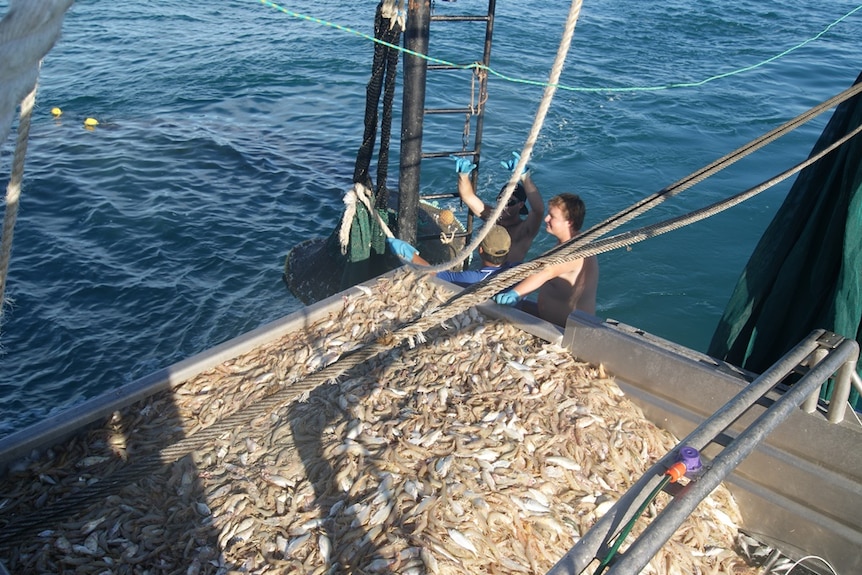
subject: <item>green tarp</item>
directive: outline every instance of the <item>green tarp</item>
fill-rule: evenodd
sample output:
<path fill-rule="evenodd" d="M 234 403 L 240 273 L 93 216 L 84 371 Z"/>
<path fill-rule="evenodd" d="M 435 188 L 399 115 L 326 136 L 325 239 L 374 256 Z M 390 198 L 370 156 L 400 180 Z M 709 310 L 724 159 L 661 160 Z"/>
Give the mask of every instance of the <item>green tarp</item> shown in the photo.
<path fill-rule="evenodd" d="M 712 339 L 708 354 L 757 373 L 765 371 L 814 329 L 821 328 L 862 343 L 860 324 L 862 317 L 862 134 L 802 171 L 758 244 L 738 281 Z M 812 155 L 862 124 L 862 98 L 856 96 L 838 106 L 815 146 Z M 862 407 L 859 394 L 854 390 L 849 401 L 857 411 Z M 820 395 L 826 400 L 831 392 L 829 383 Z"/>

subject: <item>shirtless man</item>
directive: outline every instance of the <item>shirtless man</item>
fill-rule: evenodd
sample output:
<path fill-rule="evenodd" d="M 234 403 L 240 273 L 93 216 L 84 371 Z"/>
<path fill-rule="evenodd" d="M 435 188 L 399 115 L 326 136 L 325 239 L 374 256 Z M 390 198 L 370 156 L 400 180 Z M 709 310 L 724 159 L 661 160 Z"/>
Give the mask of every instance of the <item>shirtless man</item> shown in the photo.
<path fill-rule="evenodd" d="M 531 292 L 539 289 L 537 308 L 538 316 L 545 320 L 564 327 L 569 314 L 575 309 L 595 315 L 597 287 L 599 273 L 596 255 L 547 266 L 524 279 L 512 288 L 493 297 L 498 304 L 515 305 Z M 576 194 L 563 193 L 550 199 L 548 214 L 545 219 L 546 231 L 556 237 L 559 243 L 563 243 L 573 238 L 579 233 L 585 217 L 585 204 Z"/>
<path fill-rule="evenodd" d="M 521 180 L 516 187 L 507 205 L 496 222 L 507 230 L 511 239 L 511 247 L 507 259 L 508 264 L 516 264 L 524 261 L 534 238 L 538 234 L 544 214 L 544 205 L 540 193 L 530 177 L 530 172 L 527 168 L 521 176 Z M 465 158 L 454 157 L 458 176 L 458 189 L 461 199 L 474 215 L 484 220 L 488 219 L 495 206 L 488 206 L 475 194 L 469 173 L 477 166 Z M 512 152 L 516 159 L 502 162 L 503 166 L 513 170 L 519 159 L 519 154 Z M 505 191 L 505 184 L 497 198 Z"/>

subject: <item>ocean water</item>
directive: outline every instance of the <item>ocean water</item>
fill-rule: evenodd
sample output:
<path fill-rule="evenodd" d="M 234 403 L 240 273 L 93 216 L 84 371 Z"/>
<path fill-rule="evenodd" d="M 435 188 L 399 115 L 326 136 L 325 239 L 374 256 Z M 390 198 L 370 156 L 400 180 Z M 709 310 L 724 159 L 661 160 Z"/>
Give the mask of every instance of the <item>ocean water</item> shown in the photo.
<path fill-rule="evenodd" d="M 373 44 L 357 32 L 372 36 L 375 1 L 301 0 L 274 6 L 257 1 L 128 3 L 93 0 L 76 2 L 67 14 L 62 37 L 43 62 L 6 294 L 9 301 L 0 333 L 0 436 L 242 334 L 302 307 L 280 280 L 287 251 L 306 238 L 327 236 L 339 220 L 361 138 Z M 641 2 L 634 0 L 585 0 L 559 88 L 531 160 L 534 178 L 545 199 L 565 190 L 580 193 L 588 205 L 588 226 L 685 176 L 850 86 L 862 66 L 862 11 L 856 1 L 758 0 Z M 793 180 L 708 220 L 623 250 L 600 255 L 599 313 L 703 352 L 741 270 Z M 492 200 L 508 175 L 497 164 L 525 142 L 562 34 L 568 4 L 532 0 L 498 1 L 492 67 L 503 76 L 490 78 L 479 193 Z M 829 112 L 633 222 L 625 230 L 686 213 L 748 188 L 805 159 L 828 119 Z M 464 64 L 480 59 L 482 30 L 474 24 L 434 24 L 429 51 L 432 56 Z M 469 74 L 429 74 L 428 105 L 465 105 L 471 95 Z M 428 121 L 425 132 L 426 149 L 460 148 L 463 122 Z M 456 189 L 451 159 L 423 163 L 422 189 Z M 478 0 L 458 0 L 434 5 L 439 13 L 481 13 L 487 4 Z M 388 185 L 397 187 L 399 122 L 395 122 Z M 0 143 L 0 177 L 7 183 L 14 139 Z M 531 253 L 536 256 L 554 244 L 542 231 Z M 90 116 L 101 123 L 91 131 L 82 124 Z M 339 24 L 339 29 L 292 13 Z M 49 112 L 55 105 L 64 111 L 56 120 Z"/>

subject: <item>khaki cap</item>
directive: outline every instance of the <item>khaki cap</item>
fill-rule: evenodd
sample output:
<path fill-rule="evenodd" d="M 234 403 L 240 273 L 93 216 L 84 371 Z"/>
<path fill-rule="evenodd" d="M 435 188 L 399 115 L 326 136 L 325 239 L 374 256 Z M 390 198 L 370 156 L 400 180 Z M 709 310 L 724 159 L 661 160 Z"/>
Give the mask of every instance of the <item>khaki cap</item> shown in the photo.
<path fill-rule="evenodd" d="M 501 226 L 494 224 L 487 235 L 482 241 L 480 245 L 485 253 L 494 256 L 502 256 L 508 254 L 511 246 L 511 239 L 507 230 Z"/>

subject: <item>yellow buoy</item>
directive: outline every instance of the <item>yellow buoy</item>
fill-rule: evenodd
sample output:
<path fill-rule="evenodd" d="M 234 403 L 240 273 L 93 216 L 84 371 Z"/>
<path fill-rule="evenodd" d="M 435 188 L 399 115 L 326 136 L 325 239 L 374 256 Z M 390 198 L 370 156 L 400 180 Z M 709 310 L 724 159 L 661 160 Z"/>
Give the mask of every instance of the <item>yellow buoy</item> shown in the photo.
<path fill-rule="evenodd" d="M 93 127 L 98 125 L 99 123 L 96 119 L 89 117 L 85 119 L 84 124 L 86 126 Z"/>
<path fill-rule="evenodd" d="M 58 107 L 55 107 L 51 109 L 51 113 L 54 117 L 58 117 L 62 114 L 62 110 Z"/>

